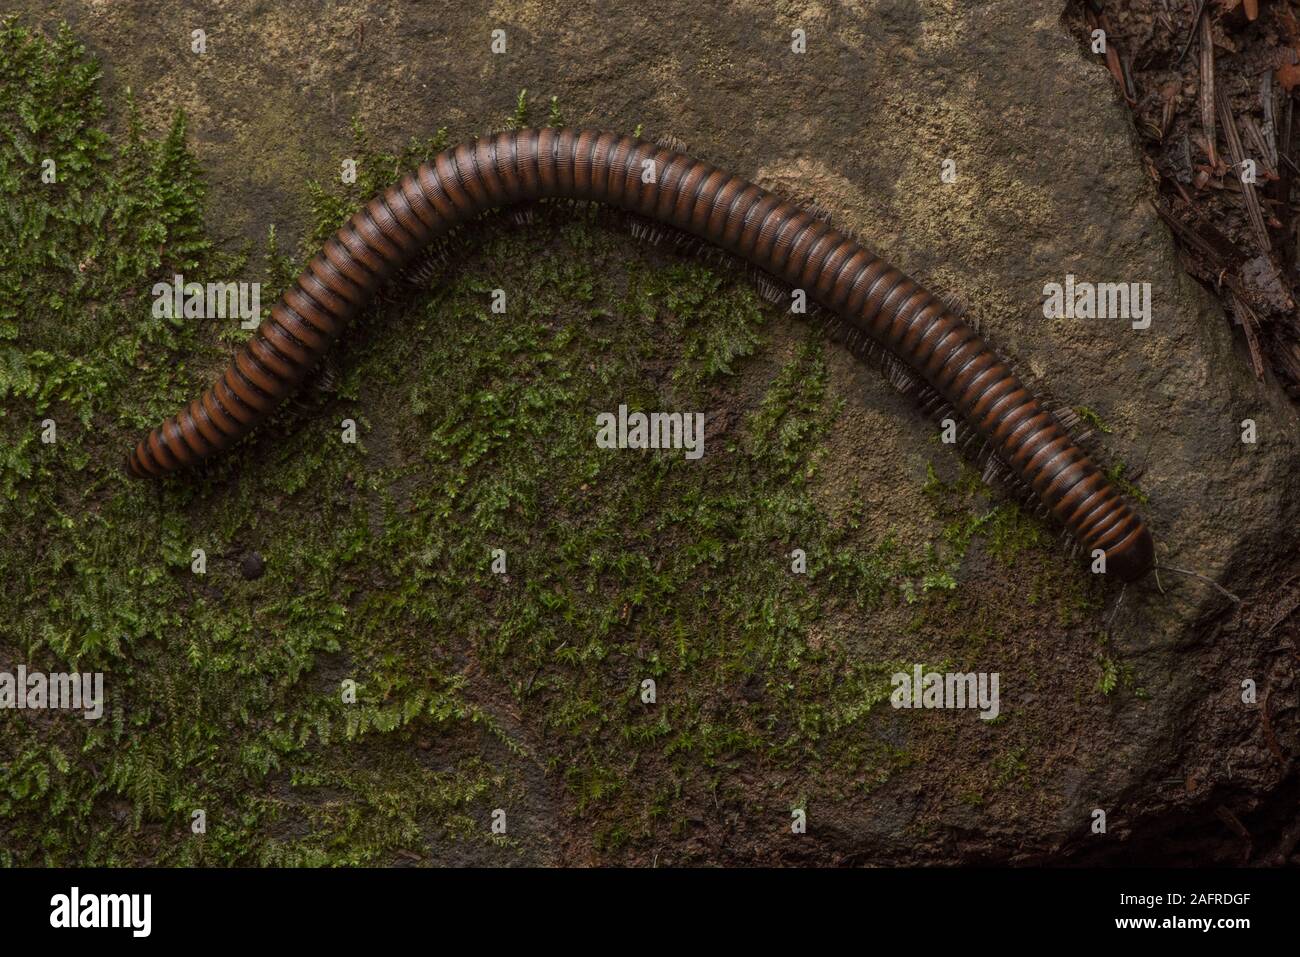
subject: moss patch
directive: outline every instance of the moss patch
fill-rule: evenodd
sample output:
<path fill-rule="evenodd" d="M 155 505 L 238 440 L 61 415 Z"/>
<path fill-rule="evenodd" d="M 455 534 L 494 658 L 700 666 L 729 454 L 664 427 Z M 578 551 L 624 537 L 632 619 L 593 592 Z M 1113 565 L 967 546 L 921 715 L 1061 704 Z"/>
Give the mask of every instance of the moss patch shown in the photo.
<path fill-rule="evenodd" d="M 134 121 L 114 140 L 104 131 L 95 68 L 69 34 L 46 40 L 5 21 L 0 28 L 0 231 L 16 255 L 0 266 L 0 572 L 1 667 L 105 672 L 108 708 L 102 721 L 0 710 L 0 863 L 320 864 L 548 860 L 565 853 L 554 822 L 576 820 L 582 853 L 625 859 L 674 841 L 682 859 L 703 857 L 701 809 L 726 807 L 751 820 L 788 820 L 789 809 L 867 794 L 968 734 L 952 724 L 904 733 L 886 704 L 891 673 L 923 660 L 967 668 L 1004 643 L 1026 579 L 1047 616 L 1090 601 L 1076 579 L 1047 564 L 1043 529 L 1011 505 L 987 505 L 974 475 L 929 484 L 931 539 L 918 549 L 869 532 L 853 503 L 830 515 L 814 496 L 827 437 L 844 411 L 827 372 L 828 347 L 810 332 L 774 345 L 774 312 L 760 303 L 741 270 L 674 259 L 622 239 L 591 209 L 541 204 L 525 227 L 504 216 L 457 237 L 455 266 L 433 284 L 397 285 L 345 337 L 327 369 L 249 441 L 199 472 L 157 484 L 130 483 L 119 468 L 129 442 L 209 381 L 244 334 L 235 324 L 152 318 L 150 290 L 158 280 L 258 278 L 267 305 L 315 247 L 362 199 L 447 142 L 447 131 L 391 154 L 358 137 L 356 186 L 309 190 L 315 229 L 293 254 L 272 233 L 261 257 L 219 250 L 203 232 L 203 180 L 186 148 L 183 117 L 156 138 Z M 706 411 L 706 456 L 597 449 L 595 417 L 622 404 L 639 411 Z M 1032 721 L 992 728 L 986 754 L 949 785 L 951 802 L 979 805 L 1043 757 Z M 965 587 L 975 540 L 1014 578 L 1004 593 L 978 596 Z M 254 551 L 265 561 L 266 575 L 248 581 L 239 566 Z M 341 442 L 343 419 L 358 424 L 359 442 Z M 45 157 L 55 160 L 56 183 L 40 182 Z M 495 809 L 506 811 L 506 834 L 490 830 Z M 55 421 L 57 442 L 41 442 L 44 419 Z M 489 307 L 496 289 L 506 293 L 505 314 Z"/>

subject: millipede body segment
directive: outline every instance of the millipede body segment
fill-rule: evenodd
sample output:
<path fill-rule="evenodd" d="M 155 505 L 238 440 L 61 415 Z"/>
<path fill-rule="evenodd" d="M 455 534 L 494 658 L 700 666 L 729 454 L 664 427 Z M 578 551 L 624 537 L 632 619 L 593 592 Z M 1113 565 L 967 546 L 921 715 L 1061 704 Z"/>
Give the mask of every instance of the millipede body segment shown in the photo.
<path fill-rule="evenodd" d="M 548 198 L 568 198 L 612 205 L 686 231 L 737 255 L 806 293 L 915 371 L 954 407 L 1086 550 L 1105 552 L 1106 571 L 1125 581 L 1141 578 L 1153 566 L 1154 546 L 1147 525 L 1060 423 L 973 328 L 917 283 L 815 215 L 751 183 L 683 153 L 628 136 L 594 130 L 545 128 L 505 132 L 446 150 L 364 206 L 332 237 L 280 300 L 214 386 L 147 435 L 128 457 L 127 470 L 135 477 L 155 477 L 195 463 L 232 445 L 256 426 L 311 371 L 351 317 L 422 248 L 451 229 L 499 206 Z"/>

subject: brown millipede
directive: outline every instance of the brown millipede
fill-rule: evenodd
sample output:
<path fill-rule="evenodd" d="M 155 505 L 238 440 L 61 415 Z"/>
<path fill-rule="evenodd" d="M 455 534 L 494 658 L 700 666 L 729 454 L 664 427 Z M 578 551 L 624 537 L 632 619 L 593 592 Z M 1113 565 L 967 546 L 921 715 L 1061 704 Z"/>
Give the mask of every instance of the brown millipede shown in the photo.
<path fill-rule="evenodd" d="M 1089 554 L 1104 552 L 1106 571 L 1127 582 L 1144 576 L 1154 564 L 1154 543 L 1146 524 L 1062 425 L 975 330 L 920 285 L 811 212 L 685 153 L 628 136 L 585 129 L 542 128 L 505 132 L 446 150 L 362 207 L 331 237 L 212 388 L 142 439 L 128 458 L 127 471 L 134 477 L 159 476 L 210 457 L 243 437 L 303 380 L 351 318 L 397 270 L 434 239 L 486 211 L 508 204 L 551 198 L 592 201 L 622 208 L 704 239 L 797 287 L 915 371 L 982 436 L 1002 463 L 1022 481 Z"/>

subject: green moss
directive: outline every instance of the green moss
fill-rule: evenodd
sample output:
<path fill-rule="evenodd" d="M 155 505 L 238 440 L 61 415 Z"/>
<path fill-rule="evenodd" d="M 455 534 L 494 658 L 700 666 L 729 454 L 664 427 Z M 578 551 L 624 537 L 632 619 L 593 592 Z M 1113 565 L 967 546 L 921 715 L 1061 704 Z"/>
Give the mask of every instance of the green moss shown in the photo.
<path fill-rule="evenodd" d="M 559 128 L 566 125 L 563 115 L 559 105 L 558 97 L 552 96 L 549 104 L 548 119 L 547 125 L 554 128 Z"/>
<path fill-rule="evenodd" d="M 1084 406 L 1076 406 L 1073 410 L 1080 420 L 1093 429 L 1104 434 L 1110 434 L 1112 430 L 1102 419 L 1100 415 L 1090 407 Z"/>
<path fill-rule="evenodd" d="M 528 126 L 528 116 L 529 114 L 527 96 L 527 88 L 520 90 L 516 102 L 515 110 L 510 123 L 511 127 L 515 129 L 520 129 Z"/>
<path fill-rule="evenodd" d="M 0 661 L 105 672 L 109 710 L 100 723 L 59 717 L 43 725 L 0 711 L 2 863 L 351 864 L 444 860 L 469 847 L 479 860 L 507 861 L 538 853 L 515 829 L 493 836 L 489 815 L 501 807 L 518 823 L 549 785 L 528 780 L 541 767 L 600 852 L 615 857 L 688 832 L 691 810 L 711 801 L 755 802 L 755 774 L 776 794 L 756 814 L 790 806 L 786 786 L 864 792 L 917 764 L 914 748 L 887 739 L 889 677 L 929 639 L 918 627 L 881 661 L 864 654 L 849 624 L 892 612 L 938 622 L 963 654 L 1000 639 L 994 622 L 965 608 L 961 563 L 974 538 L 1008 566 L 1044 546 L 1038 525 L 1010 505 L 987 506 L 976 475 L 927 483 L 935 540 L 905 548 L 890 531 L 871 535 L 860 511 L 831 516 L 814 496 L 827 440 L 843 407 L 830 388 L 825 343 L 811 333 L 789 353 L 770 345 L 770 319 L 741 270 L 667 260 L 616 235 L 595 211 L 543 204 L 530 228 L 501 221 L 456 236 L 457 262 L 431 286 L 393 289 L 346 333 L 331 366 L 248 441 L 194 475 L 157 484 L 130 483 L 119 468 L 128 443 L 212 379 L 240 330 L 151 316 L 150 287 L 178 271 L 197 279 L 260 278 L 266 306 L 325 237 L 367 197 L 446 144 L 447 133 L 385 153 L 356 125 L 357 183 L 312 185 L 313 231 L 290 253 L 272 231 L 261 257 L 225 255 L 203 233 L 203 179 L 186 149 L 183 117 L 157 137 L 130 118 L 119 148 L 105 132 L 94 67 L 67 33 L 50 41 L 5 22 L 0 35 L 0 186 L 5 247 L 18 253 L 0 266 L 0 496 L 2 613 L 15 637 L 0 640 Z M 702 457 L 597 449 L 594 416 L 624 403 L 636 410 L 721 409 Z M 50 188 L 39 183 L 39 158 L 51 155 L 67 176 Z M 266 559 L 265 577 L 245 581 L 238 562 L 250 550 Z M 56 419 L 60 441 L 47 447 L 38 438 L 42 418 Z M 358 444 L 339 441 L 344 417 L 359 423 Z M 207 552 L 207 575 L 190 571 L 195 548 Z M 492 290 L 506 291 L 507 313 L 490 310 Z M 507 574 L 492 573 L 493 550 L 505 551 Z M 195 809 L 206 813 L 206 834 L 189 829 Z M 792 569 L 793 549 L 806 553 L 806 573 Z M 347 680 L 358 685 L 355 704 L 339 693 Z M 523 91 L 513 119 L 527 120 Z"/>
<path fill-rule="evenodd" d="M 1130 663 L 1118 659 L 1108 636 L 1104 635 L 1099 639 L 1096 660 L 1100 671 L 1094 690 L 1104 696 L 1109 696 L 1122 689 L 1132 690 L 1136 697 L 1143 699 L 1150 697 L 1144 689 L 1135 688 L 1135 676 L 1133 667 Z"/>
<path fill-rule="evenodd" d="M 950 574 L 961 565 L 972 542 L 978 537 L 989 554 L 1005 565 L 1013 565 L 1024 552 L 1044 553 L 1051 540 L 1042 522 L 1028 515 L 1016 503 L 1006 502 L 990 506 L 984 504 L 991 493 L 972 468 L 963 465 L 957 479 L 952 482 L 941 482 L 932 466 L 928 466 L 927 479 L 921 490 L 933 506 L 936 518 L 945 522 L 942 535 L 945 550 L 933 556 L 932 564 L 945 570 L 930 574 Z"/>
<path fill-rule="evenodd" d="M 1022 746 L 1013 748 L 1000 754 L 994 760 L 992 764 L 995 786 L 1001 788 L 1023 784 L 1027 776 L 1029 764 L 1026 758 L 1027 749 Z"/>
<path fill-rule="evenodd" d="M 0 662 L 46 670 L 104 671 L 108 710 L 98 723 L 60 714 L 45 724 L 11 711 L 0 712 L 0 762 L 9 770 L 0 786 L 3 863 L 253 862 L 279 860 L 360 862 L 385 856 L 418 816 L 451 827 L 496 773 L 468 763 L 445 772 L 425 772 L 402 748 L 392 750 L 385 784 L 338 759 L 349 739 L 376 732 L 409 740 L 419 729 L 475 721 L 475 711 L 459 702 L 453 674 L 431 677 L 396 706 L 367 698 L 351 712 L 316 677 L 322 657 L 340 654 L 347 635 L 349 575 L 367 532 L 359 510 L 317 502 L 324 524 L 309 530 L 296 509 L 266 517 L 256 503 L 271 488 L 293 491 L 312 477 L 343 479 L 339 464 L 318 453 L 286 458 L 288 470 L 247 485 L 211 480 L 151 487 L 128 482 L 119 468 L 128 437 L 176 408 L 222 358 L 221 338 L 243 338 L 232 328 L 152 316 L 151 286 L 179 272 L 193 280 L 236 278 L 247 260 L 218 251 L 203 232 L 204 182 L 186 146 L 183 115 L 159 138 L 150 138 L 129 102 L 117 147 L 104 129 L 97 68 L 66 30 L 51 40 L 4 20 L 0 24 L 0 237 L 7 254 L 0 270 L 0 523 L 6 530 L 0 569 L 7 582 Z M 336 814 L 302 799 L 280 800 L 286 780 L 332 774 Z M 261 583 L 244 583 L 234 571 L 238 555 L 254 539 L 267 555 L 270 573 Z M 302 840 L 274 840 L 292 805 L 315 822 Z M 271 238 L 268 279 L 282 288 L 288 266 Z M 206 577 L 189 572 L 194 547 L 210 556 Z M 189 824 L 196 809 L 206 813 L 207 834 L 194 835 Z M 45 418 L 55 421 L 57 442 L 38 441 Z M 41 178 L 51 159 L 55 181 Z"/>
<path fill-rule="evenodd" d="M 1128 466 L 1122 461 L 1117 461 L 1114 465 L 1105 470 L 1106 477 L 1124 493 L 1137 502 L 1144 505 L 1148 503 L 1149 497 L 1136 485 L 1124 477 Z"/>

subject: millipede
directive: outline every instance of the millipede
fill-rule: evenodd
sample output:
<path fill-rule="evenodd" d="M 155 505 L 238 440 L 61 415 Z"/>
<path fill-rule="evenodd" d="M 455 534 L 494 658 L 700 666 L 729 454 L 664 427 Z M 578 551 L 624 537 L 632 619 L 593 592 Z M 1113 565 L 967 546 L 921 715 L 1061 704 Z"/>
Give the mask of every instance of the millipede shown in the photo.
<path fill-rule="evenodd" d="M 567 199 L 608 205 L 692 236 L 738 256 L 766 274 L 801 290 L 844 323 L 850 337 L 871 343 L 915 375 L 963 418 L 1000 466 L 1022 483 L 1090 556 L 1104 555 L 1106 572 L 1126 582 L 1143 578 L 1155 563 L 1154 543 L 1148 525 L 1076 440 L 1060 417 L 1026 386 L 1012 368 L 958 312 L 816 213 L 668 145 L 590 128 L 545 128 L 506 131 L 446 149 L 363 206 L 326 242 L 211 388 L 141 439 L 127 459 L 127 473 L 138 478 L 157 477 L 193 465 L 226 449 L 253 430 L 314 369 L 350 319 L 422 250 L 457 227 L 497 208 L 540 200 Z"/>

